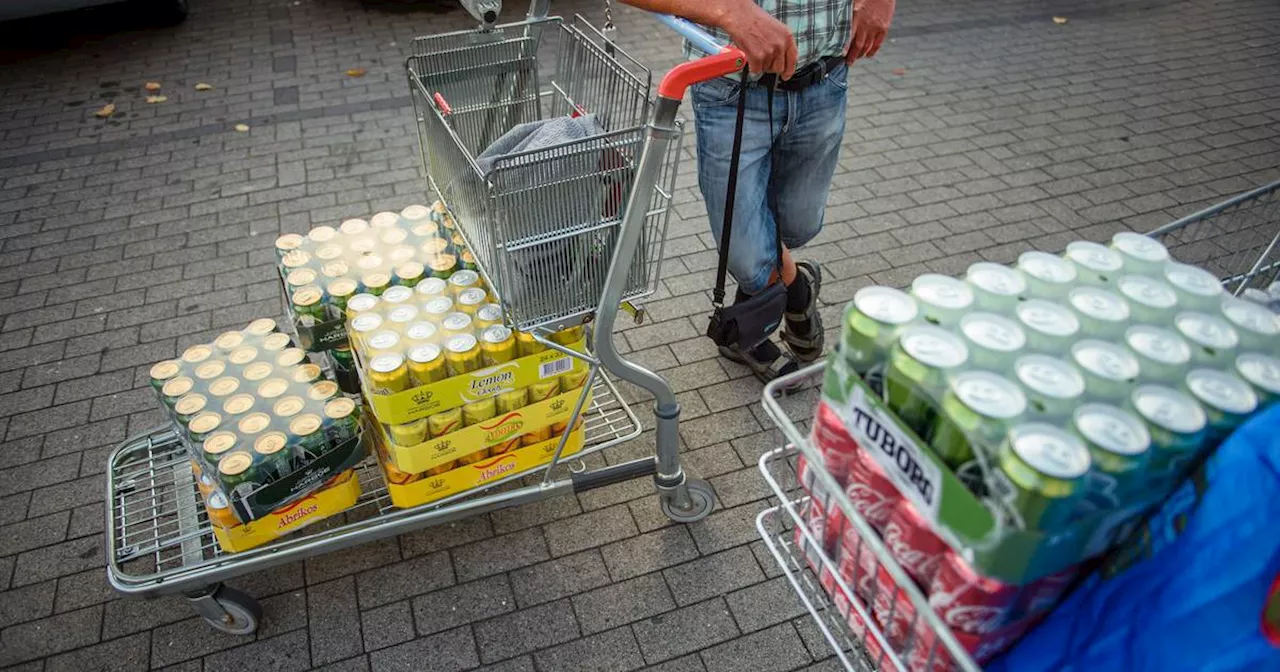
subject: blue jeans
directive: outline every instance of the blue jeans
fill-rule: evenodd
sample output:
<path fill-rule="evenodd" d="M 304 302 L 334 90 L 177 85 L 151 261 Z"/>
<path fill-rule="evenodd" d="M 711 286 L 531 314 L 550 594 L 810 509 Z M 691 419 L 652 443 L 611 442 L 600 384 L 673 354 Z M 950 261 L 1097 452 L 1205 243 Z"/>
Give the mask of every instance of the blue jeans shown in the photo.
<path fill-rule="evenodd" d="M 847 94 L 847 66 L 842 65 L 831 71 L 823 81 L 796 92 L 775 91 L 773 102 L 773 133 L 771 138 L 767 90 L 759 86 L 748 87 L 728 268 L 742 290 L 753 295 L 766 287 L 777 263 L 774 227 L 780 227 L 782 241 L 790 250 L 806 244 L 821 230 L 827 198 L 845 126 Z M 692 98 L 696 119 L 699 185 L 705 201 L 713 233 L 719 242 L 724 218 L 726 189 L 736 121 L 736 108 L 741 87 L 737 79 L 721 78 L 693 86 Z"/>

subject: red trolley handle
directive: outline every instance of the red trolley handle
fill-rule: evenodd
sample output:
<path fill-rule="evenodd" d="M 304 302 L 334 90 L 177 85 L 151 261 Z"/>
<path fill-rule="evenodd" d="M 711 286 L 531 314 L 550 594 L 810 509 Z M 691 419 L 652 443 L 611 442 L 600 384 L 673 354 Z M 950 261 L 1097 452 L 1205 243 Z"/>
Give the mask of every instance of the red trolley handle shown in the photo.
<path fill-rule="evenodd" d="M 746 63 L 746 55 L 734 45 L 723 45 L 701 28 L 685 19 L 658 13 L 657 19 L 673 29 L 700 50 L 711 55 L 695 60 L 683 62 L 670 70 L 663 78 L 658 87 L 658 95 L 669 100 L 680 101 L 689 86 L 740 71 Z"/>

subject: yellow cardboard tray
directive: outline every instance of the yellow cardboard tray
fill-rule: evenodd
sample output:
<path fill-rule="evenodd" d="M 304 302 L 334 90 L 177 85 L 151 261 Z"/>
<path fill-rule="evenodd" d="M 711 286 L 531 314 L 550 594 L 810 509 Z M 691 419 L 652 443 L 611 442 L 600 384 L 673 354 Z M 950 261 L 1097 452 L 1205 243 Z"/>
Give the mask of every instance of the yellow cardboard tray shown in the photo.
<path fill-rule="evenodd" d="M 498 445 L 517 437 L 568 420 L 582 388 L 577 388 L 550 398 L 495 417 L 491 420 L 472 425 L 413 446 L 400 446 L 391 441 L 383 424 L 375 422 L 381 443 L 386 446 L 389 457 L 398 470 L 410 473 L 420 473 L 486 448 Z M 592 399 L 589 392 L 583 408 L 588 408 Z"/>
<path fill-rule="evenodd" d="M 213 532 L 221 548 L 227 552 L 241 552 L 264 544 L 342 511 L 354 505 L 361 494 L 360 483 L 353 470 L 348 470 L 336 478 L 335 483 L 317 491 L 292 504 L 247 523 L 228 528 L 213 525 Z"/>
<path fill-rule="evenodd" d="M 522 473 L 550 462 L 560 439 L 557 435 L 546 441 L 495 456 L 472 464 L 460 466 L 447 472 L 402 485 L 392 484 L 388 479 L 387 488 L 392 505 L 401 508 L 410 508 L 488 484 L 513 475 Z M 579 428 L 570 432 L 562 457 L 575 454 L 583 448 L 583 430 Z"/>
<path fill-rule="evenodd" d="M 581 360 L 548 348 L 545 352 L 526 356 L 505 363 L 389 395 L 373 393 L 364 372 L 364 362 L 359 362 L 361 388 L 376 417 L 384 423 L 401 424 L 419 419 L 475 401 L 555 378 L 572 370 L 585 371 L 588 365 Z M 577 352 L 585 351 L 585 338 L 566 347 Z"/>

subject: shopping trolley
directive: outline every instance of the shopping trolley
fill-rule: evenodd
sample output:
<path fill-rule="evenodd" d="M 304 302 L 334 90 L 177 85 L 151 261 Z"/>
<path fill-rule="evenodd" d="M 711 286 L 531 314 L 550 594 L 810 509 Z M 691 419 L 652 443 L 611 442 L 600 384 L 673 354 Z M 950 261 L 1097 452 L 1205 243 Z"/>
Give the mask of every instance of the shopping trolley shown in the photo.
<path fill-rule="evenodd" d="M 591 375 L 567 425 L 584 419 L 584 448 L 565 460 L 563 438 L 549 465 L 511 475 L 482 489 L 411 509 L 392 508 L 379 466 L 370 459 L 356 467 L 364 494 L 353 509 L 261 547 L 230 555 L 218 548 L 180 440 L 172 429 L 160 428 L 126 441 L 110 455 L 107 473 L 106 532 L 109 582 L 122 593 L 147 596 L 186 594 L 201 617 L 223 632 L 246 635 L 256 629 L 262 610 L 252 598 L 221 583 L 236 576 L 476 514 L 643 477 L 653 477 L 663 512 L 677 522 L 692 522 L 709 515 L 714 502 L 709 484 L 686 476 L 679 462 L 677 427 L 681 407 L 663 378 L 623 358 L 612 341 L 614 322 L 624 303 L 647 295 L 656 283 L 682 128 L 676 112 L 689 85 L 741 70 L 746 61 L 741 51 L 716 45 L 692 24 L 666 16 L 661 20 L 714 55 L 677 66 L 661 81 L 651 102 L 649 72 L 579 17 L 568 24 L 546 15 L 546 2 L 535 0 L 525 22 L 495 27 L 495 0 L 484 0 L 467 6 L 483 22 L 480 29 L 417 39 L 407 65 L 425 170 L 437 195 L 448 204 L 489 285 L 501 299 L 508 325 L 532 332 L 547 347 L 587 361 Z M 482 171 L 476 159 L 487 145 L 521 122 L 589 114 L 603 129 L 589 137 L 502 157 Z M 588 471 L 579 458 L 638 436 L 643 424 L 618 394 L 612 376 L 646 389 L 654 398 L 656 455 Z M 589 353 L 576 353 L 548 339 L 553 330 L 584 323 L 592 325 Z M 542 88 L 544 42 L 559 42 L 555 73 Z"/>
<path fill-rule="evenodd" d="M 763 406 L 789 445 L 763 454 L 758 466 L 778 503 L 758 514 L 757 529 L 784 575 L 846 670 L 892 670 L 914 672 L 953 669 L 977 672 L 982 652 L 967 653 L 929 605 L 926 597 L 892 557 L 877 532 L 859 515 L 833 475 L 822 466 L 822 457 L 798 422 L 812 417 L 813 408 L 803 409 L 781 402 L 781 392 L 810 379 L 821 379 L 825 364 L 821 363 L 770 382 L 763 391 Z M 1148 232 L 1167 246 L 1176 259 L 1204 267 L 1223 279 L 1224 288 L 1239 296 L 1245 289 L 1266 287 L 1280 276 L 1280 184 L 1278 180 Z M 826 506 L 839 506 L 855 536 L 853 557 L 871 561 L 855 563 L 843 576 L 806 516 L 813 491 L 823 492 Z M 880 597 L 896 608 L 904 601 L 912 606 L 905 640 L 892 641 L 870 612 L 870 606 Z M 858 599 L 855 588 L 866 574 L 892 577 L 892 588 L 872 580 L 869 593 Z M 804 481 L 813 480 L 803 487 L 799 464 L 802 456 L 806 464 Z M 876 595 L 887 588 L 892 594 Z M 839 605 L 832 595 L 843 598 Z"/>

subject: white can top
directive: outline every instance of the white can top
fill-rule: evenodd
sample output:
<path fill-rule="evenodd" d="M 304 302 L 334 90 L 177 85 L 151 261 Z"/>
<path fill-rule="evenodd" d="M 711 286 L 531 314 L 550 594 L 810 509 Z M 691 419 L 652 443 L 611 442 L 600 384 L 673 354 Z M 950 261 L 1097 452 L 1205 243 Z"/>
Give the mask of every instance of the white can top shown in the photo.
<path fill-rule="evenodd" d="M 963 341 L 951 332 L 932 325 L 920 325 L 907 328 L 902 333 L 899 340 L 904 351 L 913 358 L 930 367 L 941 369 L 949 369 L 962 365 L 968 358 L 968 351 Z"/>
<path fill-rule="evenodd" d="M 972 312 L 960 320 L 960 330 L 969 341 L 984 348 L 1004 352 L 1014 352 L 1024 347 L 1026 340 L 1025 334 L 1017 324 L 1006 318 L 992 313 Z"/>
<path fill-rule="evenodd" d="M 387 320 L 393 323 L 401 324 L 411 322 L 417 318 L 419 310 L 414 304 L 402 304 L 394 307 L 387 314 Z"/>
<path fill-rule="evenodd" d="M 397 370 L 404 364 L 404 360 L 403 356 L 397 353 L 386 353 L 373 358 L 370 363 L 370 369 L 379 373 L 389 373 Z"/>
<path fill-rule="evenodd" d="M 966 280 L 975 286 L 989 293 L 1004 296 L 1015 297 L 1026 292 L 1026 281 L 1019 271 L 1002 265 L 990 262 L 978 262 L 970 265 L 966 273 Z"/>
<path fill-rule="evenodd" d="M 396 332 L 388 330 L 383 330 L 374 333 L 368 337 L 368 342 L 371 349 L 378 350 L 389 350 L 393 349 L 399 344 L 400 338 Z"/>
<path fill-rule="evenodd" d="M 1138 325 L 1129 328 L 1125 334 L 1125 341 L 1129 348 L 1149 359 L 1166 364 L 1175 365 L 1185 365 L 1191 360 L 1191 350 L 1186 341 L 1170 330 L 1146 325 Z"/>
<path fill-rule="evenodd" d="M 1236 370 L 1244 379 L 1256 386 L 1273 394 L 1280 395 L 1280 360 L 1266 355 L 1255 353 L 1245 353 L 1236 358 Z"/>
<path fill-rule="evenodd" d="M 1014 367 L 1015 373 L 1021 383 L 1029 389 L 1038 394 L 1057 399 L 1069 399 L 1079 397 L 1084 393 L 1085 381 L 1079 372 L 1066 362 L 1047 355 L 1034 354 L 1020 357 L 1016 362 Z"/>
<path fill-rule="evenodd" d="M 411 324 L 406 327 L 406 336 L 413 340 L 429 340 L 435 336 L 437 329 L 435 325 L 429 322 L 423 321 L 419 321 Z"/>
<path fill-rule="evenodd" d="M 448 286 L 444 279 L 433 277 L 422 279 L 414 288 L 417 294 L 430 296 L 443 295 L 446 291 Z"/>
<path fill-rule="evenodd" d="M 413 296 L 413 289 L 405 286 L 397 285 L 386 288 L 381 297 L 384 302 L 393 303 L 401 303 L 407 300 Z"/>
<path fill-rule="evenodd" d="M 1079 319 L 1068 308 L 1056 303 L 1039 299 L 1032 299 L 1020 303 L 1015 309 L 1015 314 L 1022 325 L 1037 332 L 1056 337 L 1069 337 L 1075 335 L 1080 329 Z"/>
<path fill-rule="evenodd" d="M 1152 237 L 1131 232 L 1118 232 L 1112 237 L 1111 246 L 1122 255 L 1146 263 L 1160 263 L 1166 261 L 1170 258 L 1167 250 L 1164 245 Z"/>
<path fill-rule="evenodd" d="M 1087 449 L 1079 439 L 1062 429 L 1043 423 L 1030 423 L 1013 428 L 1009 435 L 1011 447 L 1014 453 L 1035 470 L 1052 478 L 1067 480 L 1082 477 L 1091 467 L 1091 457 Z"/>
<path fill-rule="evenodd" d="M 1086 241 L 1076 241 L 1066 245 L 1065 257 L 1078 265 L 1096 272 L 1107 272 L 1112 273 L 1120 270 L 1123 264 L 1123 260 L 1117 252 L 1097 243 Z"/>
<path fill-rule="evenodd" d="M 1207 423 L 1207 417 L 1202 407 L 1193 399 L 1185 394 L 1167 387 L 1158 385 L 1144 385 L 1134 391 L 1131 398 L 1135 409 L 1143 418 L 1164 429 L 1181 434 L 1193 434 L 1203 430 Z"/>
<path fill-rule="evenodd" d="M 1236 327 L 1266 337 L 1273 337 L 1280 334 L 1280 327 L 1277 323 L 1276 314 L 1266 307 L 1253 302 L 1229 296 L 1224 296 L 1221 306 L 1222 314 Z"/>
<path fill-rule="evenodd" d="M 1128 320 L 1130 315 L 1129 306 L 1122 298 L 1111 292 L 1095 287 L 1083 286 L 1072 289 L 1068 295 L 1068 301 L 1075 310 L 1091 318 L 1108 322 L 1122 322 Z"/>
<path fill-rule="evenodd" d="M 449 297 L 440 296 L 431 299 L 423 304 L 423 309 L 426 314 L 441 317 L 453 310 L 453 302 Z"/>
<path fill-rule="evenodd" d="M 1139 304 L 1159 309 L 1171 309 L 1177 304 L 1177 295 L 1170 286 L 1156 279 L 1145 276 L 1135 275 L 1128 275 L 1120 278 L 1117 282 L 1117 287 L 1124 298 Z"/>
<path fill-rule="evenodd" d="M 1078 276 L 1075 266 L 1072 262 L 1064 258 L 1040 251 L 1030 251 L 1022 253 L 1018 258 L 1017 268 L 1027 275 L 1048 283 L 1063 284 L 1075 282 Z"/>
<path fill-rule="evenodd" d="M 960 280 L 945 275 L 929 273 L 921 275 L 914 279 L 911 286 L 911 293 L 923 302 L 950 310 L 962 310 L 972 305 L 974 298 L 971 288 Z"/>
<path fill-rule="evenodd" d="M 1239 339 L 1235 329 L 1229 324 L 1223 320 L 1207 314 L 1191 311 L 1186 311 L 1176 315 L 1174 319 L 1175 328 L 1182 336 L 1199 345 L 1210 348 L 1219 349 L 1230 349 L 1238 345 Z"/>
<path fill-rule="evenodd" d="M 1140 420 L 1131 413 L 1108 404 L 1090 403 L 1078 407 L 1072 417 L 1076 430 L 1092 444 L 1110 453 L 1129 456 L 1138 455 L 1148 450 L 1150 445 L 1150 434 Z"/>
<path fill-rule="evenodd" d="M 880 286 L 862 288 L 855 294 L 853 302 L 856 309 L 877 322 L 894 325 L 904 324 L 916 318 L 919 311 L 915 301 L 908 295 L 897 289 Z"/>
<path fill-rule="evenodd" d="M 984 371 L 969 371 L 956 375 L 951 384 L 952 391 L 963 404 L 984 417 L 1002 419 L 1011 419 L 1025 412 L 1027 402 L 1024 394 L 1013 382 L 996 374 Z"/>
<path fill-rule="evenodd" d="M 383 323 L 383 318 L 379 315 L 375 313 L 363 313 L 356 316 L 351 322 L 352 330 L 359 333 L 373 332 L 380 328 Z"/>
<path fill-rule="evenodd" d="M 1139 364 L 1136 358 L 1123 347 L 1100 340 L 1088 339 L 1074 343 L 1071 349 L 1072 360 L 1080 367 L 1100 377 L 1117 381 L 1132 381 L 1139 375 Z"/>
<path fill-rule="evenodd" d="M 426 220 L 430 214 L 430 210 L 426 206 L 419 204 L 414 204 L 405 207 L 400 213 L 401 217 L 411 222 L 416 222 L 422 220 Z"/>
<path fill-rule="evenodd" d="M 1213 408 L 1237 415 L 1246 415 L 1256 410 L 1258 402 L 1256 394 L 1244 381 L 1233 375 L 1210 369 L 1195 369 L 1188 373 L 1185 380 L 1188 388 L 1196 399 Z"/>
<path fill-rule="evenodd" d="M 1209 298 L 1213 298 L 1224 293 L 1219 279 L 1212 274 L 1200 268 L 1186 264 L 1175 262 L 1170 262 L 1165 266 L 1164 278 L 1171 285 L 1188 293 Z"/>

